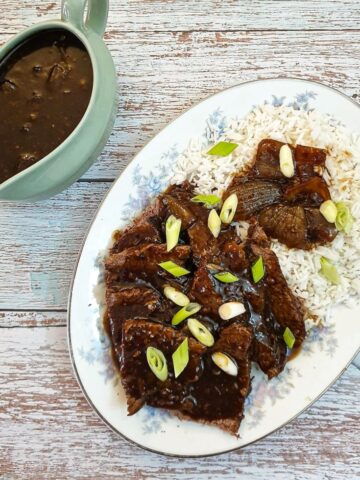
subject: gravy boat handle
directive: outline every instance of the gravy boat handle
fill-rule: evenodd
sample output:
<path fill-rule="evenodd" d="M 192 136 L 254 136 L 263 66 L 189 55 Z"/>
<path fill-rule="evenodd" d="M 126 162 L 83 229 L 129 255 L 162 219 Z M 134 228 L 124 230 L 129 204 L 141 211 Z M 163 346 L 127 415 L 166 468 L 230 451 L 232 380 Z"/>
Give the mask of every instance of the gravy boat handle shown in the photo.
<path fill-rule="evenodd" d="M 85 33 L 90 29 L 102 37 L 105 31 L 108 16 L 109 2 L 108 0 L 62 0 L 61 5 L 61 17 L 63 21 L 69 22 Z M 84 18 L 86 5 L 88 6 L 85 20 Z"/>

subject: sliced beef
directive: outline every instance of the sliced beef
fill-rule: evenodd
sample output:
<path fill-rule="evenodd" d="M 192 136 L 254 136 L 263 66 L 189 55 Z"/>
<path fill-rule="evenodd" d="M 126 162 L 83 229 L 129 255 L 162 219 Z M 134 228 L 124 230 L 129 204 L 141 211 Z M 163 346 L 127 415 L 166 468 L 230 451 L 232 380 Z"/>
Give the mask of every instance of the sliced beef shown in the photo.
<path fill-rule="evenodd" d="M 213 347 L 213 351 L 217 351 L 227 354 L 234 359 L 238 367 L 238 372 L 237 376 L 228 375 L 217 367 L 213 362 L 210 354 L 204 355 L 204 367 L 203 372 L 198 381 L 189 386 L 189 404 L 180 411 L 192 418 L 224 428 L 235 435 L 238 431 L 243 415 L 244 402 L 250 388 L 250 370 L 251 366 L 250 355 L 250 348 L 252 341 L 251 328 L 235 323 L 222 330 L 219 339 Z"/>
<path fill-rule="evenodd" d="M 159 293 L 152 288 L 141 285 L 128 284 L 114 288 L 108 287 L 106 293 L 106 299 L 107 309 L 113 345 L 119 361 L 121 361 L 120 354 L 121 349 L 122 331 L 124 321 L 128 319 L 133 319 L 146 318 L 157 315 L 158 319 L 160 313 L 165 319 L 166 315 L 166 301 L 162 299 Z"/>
<path fill-rule="evenodd" d="M 224 197 L 225 198 L 231 194 L 236 193 L 238 200 L 238 204 L 235 216 L 235 220 L 247 220 L 265 208 L 271 205 L 274 205 L 280 202 L 282 195 L 282 190 L 279 184 L 268 180 L 257 180 L 244 180 L 231 184 Z"/>
<path fill-rule="evenodd" d="M 223 303 L 221 295 L 215 290 L 215 281 L 205 265 L 201 265 L 196 271 L 193 278 L 188 295 L 191 300 L 197 302 L 202 305 L 201 313 L 208 314 L 213 317 L 218 318 L 218 310 L 221 304 Z"/>
<path fill-rule="evenodd" d="M 207 226 L 201 221 L 196 221 L 188 230 L 189 239 L 193 257 L 193 260 L 196 265 L 198 265 L 203 262 L 215 262 L 216 258 L 219 254 L 219 250 L 217 242 Z"/>
<path fill-rule="evenodd" d="M 118 230 L 113 233 L 113 245 L 111 251 L 113 253 L 119 253 L 127 248 L 149 243 L 162 243 L 161 228 L 161 220 L 163 217 L 162 206 L 160 201 L 157 199 L 146 208 L 145 208 L 140 217 L 134 220 L 130 226 L 123 230 Z"/>
<path fill-rule="evenodd" d="M 191 210 L 182 204 L 179 200 L 169 195 L 164 194 L 162 198 L 163 203 L 167 210 L 169 215 L 173 215 L 177 218 L 181 219 L 182 224 L 181 225 L 181 229 L 187 229 L 196 221 L 196 217 Z"/>
<path fill-rule="evenodd" d="M 262 371 L 271 379 L 282 371 L 286 363 L 286 357 L 287 349 L 282 334 L 283 329 L 279 325 L 264 301 L 264 308 L 261 314 L 256 312 L 254 308 L 250 307 L 251 313 L 249 319 L 249 323 L 253 329 L 254 339 L 252 349 L 252 359 L 257 362 Z"/>
<path fill-rule="evenodd" d="M 189 363 L 186 368 L 176 380 L 174 377 L 172 359 L 172 354 L 186 337 L 182 332 L 171 327 L 145 320 L 136 320 L 130 319 L 125 321 L 123 327 L 121 356 L 122 360 L 120 369 L 121 379 L 127 398 L 129 416 L 135 413 L 146 403 L 153 406 L 172 409 L 179 409 L 186 408 L 189 384 L 198 380 L 203 371 L 203 364 L 202 357 L 206 348 L 192 338 L 189 338 Z M 149 368 L 146 357 L 146 350 L 150 345 L 162 351 L 167 361 L 169 375 L 167 380 L 163 382 L 158 379 Z"/>
<path fill-rule="evenodd" d="M 296 340 L 295 347 L 300 346 L 306 336 L 304 320 L 304 307 L 302 302 L 297 296 L 293 294 L 286 281 L 283 275 L 277 258 L 274 252 L 270 249 L 257 244 L 252 240 L 252 233 L 250 230 L 249 246 L 250 258 L 252 254 L 254 260 L 262 256 L 265 268 L 265 275 L 263 280 L 266 290 L 267 299 L 271 310 L 276 320 L 282 328 L 282 334 L 287 326 L 294 335 Z M 254 230 L 261 227 L 253 227 Z"/>
<path fill-rule="evenodd" d="M 225 267 L 237 273 L 243 272 L 248 266 L 248 259 L 247 261 L 244 245 L 235 240 L 231 240 L 223 243 L 221 250 L 221 264 Z"/>
<path fill-rule="evenodd" d="M 167 278 L 175 279 L 172 275 L 161 268 L 158 264 L 167 261 L 172 261 L 180 266 L 185 266 L 190 257 L 190 246 L 181 245 L 168 252 L 165 244 L 147 244 L 136 247 L 131 247 L 119 253 L 109 255 L 106 260 L 105 265 L 107 272 L 109 273 L 119 281 L 134 281 L 139 279 L 152 282 L 157 287 L 161 287 Z M 179 281 L 184 280 L 184 277 L 179 277 Z"/>
<path fill-rule="evenodd" d="M 169 187 L 165 193 L 166 199 L 164 199 L 164 203 L 168 205 L 169 212 L 181 218 L 180 215 L 184 215 L 184 228 L 188 228 L 194 221 L 199 219 L 206 223 L 208 218 L 209 210 L 202 205 L 202 204 L 191 201 L 196 195 L 193 185 L 186 181 L 179 185 L 173 185 Z M 185 214 L 185 210 L 188 212 Z"/>
<path fill-rule="evenodd" d="M 297 174 L 302 178 L 309 177 L 320 174 L 325 167 L 326 157 L 326 150 L 318 148 L 300 145 L 296 145 L 295 152 L 295 161 Z"/>
<path fill-rule="evenodd" d="M 161 238 L 160 233 L 154 225 L 149 222 L 145 222 L 137 225 L 133 225 L 124 231 L 116 231 L 113 236 L 114 242 L 112 249 L 112 253 L 119 253 L 128 248 L 138 246 L 142 244 L 151 243 L 161 243 L 162 239 Z"/>
<path fill-rule="evenodd" d="M 270 139 L 264 139 L 259 143 L 256 155 L 255 163 L 251 173 L 258 177 L 272 179 L 276 179 L 284 181 L 284 175 L 281 173 L 279 161 L 279 155 L 280 149 L 285 143 L 277 141 Z M 293 152 L 293 148 L 290 144 L 289 146 Z"/>
<path fill-rule="evenodd" d="M 250 174 L 263 178 L 276 179 L 283 182 L 287 181 L 281 172 L 279 164 L 279 156 L 281 148 L 285 143 L 269 139 L 264 139 L 259 143 L 256 156 L 256 161 Z M 293 146 L 288 144 L 293 154 L 293 158 L 295 162 L 297 176 L 301 178 L 316 176 L 320 173 L 325 166 L 326 156 L 326 151 L 323 149 L 300 145 Z"/>

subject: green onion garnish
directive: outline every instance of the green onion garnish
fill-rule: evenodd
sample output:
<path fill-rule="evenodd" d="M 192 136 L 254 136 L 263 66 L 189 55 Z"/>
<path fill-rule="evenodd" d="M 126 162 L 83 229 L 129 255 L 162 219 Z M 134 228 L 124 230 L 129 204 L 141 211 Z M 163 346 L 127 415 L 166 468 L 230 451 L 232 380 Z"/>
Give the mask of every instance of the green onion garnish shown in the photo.
<path fill-rule="evenodd" d="M 227 355 L 221 352 L 214 352 L 211 357 L 212 357 L 213 362 L 223 371 L 228 374 L 232 376 L 237 376 L 238 372 L 238 367 L 235 361 Z"/>
<path fill-rule="evenodd" d="M 164 381 L 168 378 L 168 371 L 166 359 L 163 353 L 159 350 L 151 346 L 146 349 L 146 356 L 148 364 L 150 368 L 154 374 L 159 380 Z"/>
<path fill-rule="evenodd" d="M 239 280 L 239 278 L 229 272 L 224 271 L 222 272 L 221 272 L 214 274 L 214 277 L 218 280 L 223 283 L 233 283 Z"/>
<path fill-rule="evenodd" d="M 196 313 L 201 309 L 201 305 L 197 303 L 193 302 L 185 306 L 181 309 L 173 316 L 172 321 L 172 325 L 177 325 L 187 318 Z"/>
<path fill-rule="evenodd" d="M 218 204 L 221 200 L 221 198 L 217 196 L 212 194 L 208 195 L 199 194 L 191 199 L 192 202 L 197 203 L 202 203 L 206 206 L 204 207 L 210 208 Z"/>
<path fill-rule="evenodd" d="M 237 148 L 238 144 L 222 141 L 220 141 L 220 142 L 214 145 L 207 153 L 209 155 L 220 156 L 225 157 L 232 153 L 235 148 Z"/>
<path fill-rule="evenodd" d="M 181 220 L 172 215 L 170 215 L 167 220 L 166 223 L 166 237 L 167 249 L 168 253 L 171 250 L 177 245 L 179 238 L 181 226 Z"/>
<path fill-rule="evenodd" d="M 230 224 L 232 221 L 235 215 L 238 203 L 238 199 L 236 194 L 234 193 L 227 198 L 223 204 L 220 214 L 220 218 L 222 222 L 226 224 Z"/>
<path fill-rule="evenodd" d="M 193 318 L 189 318 L 187 322 L 187 325 L 189 329 L 192 334 L 199 342 L 208 347 L 210 347 L 214 345 L 214 338 L 212 334 L 202 323 L 197 320 Z"/>
<path fill-rule="evenodd" d="M 354 221 L 349 208 L 344 202 L 340 202 L 336 203 L 337 210 L 337 214 L 335 222 L 336 228 L 340 231 L 344 231 L 346 234 L 349 233 L 352 227 Z"/>
<path fill-rule="evenodd" d="M 252 275 L 253 279 L 254 282 L 257 283 L 263 278 L 265 274 L 265 270 L 262 256 L 259 256 L 255 263 L 251 266 Z"/>
<path fill-rule="evenodd" d="M 320 212 L 329 223 L 335 223 L 337 216 L 337 207 L 333 201 L 331 200 L 326 200 L 321 204 L 319 208 Z"/>
<path fill-rule="evenodd" d="M 172 357 L 174 369 L 175 377 L 176 378 L 181 374 L 187 365 L 189 361 L 189 359 L 188 338 L 185 338 L 184 340 L 179 346 L 173 354 Z"/>
<path fill-rule="evenodd" d="M 166 271 L 176 277 L 178 277 L 189 274 L 191 272 L 171 261 L 167 261 L 165 262 L 159 263 L 158 265 Z"/>
<path fill-rule="evenodd" d="M 211 232 L 216 239 L 219 235 L 221 230 L 221 221 L 219 216 L 216 210 L 212 209 L 209 214 L 208 219 L 208 227 Z"/>
<path fill-rule="evenodd" d="M 283 334 L 283 338 L 286 344 L 289 349 L 292 349 L 295 343 L 295 339 L 296 340 L 291 330 L 287 327 L 286 328 Z"/>
<path fill-rule="evenodd" d="M 168 285 L 164 287 L 164 293 L 165 297 L 169 299 L 174 303 L 179 306 L 183 307 L 189 304 L 190 302 L 189 298 L 183 293 L 175 289 L 174 287 Z"/>
<path fill-rule="evenodd" d="M 339 285 L 341 282 L 340 277 L 337 271 L 335 266 L 325 257 L 321 257 L 320 260 L 321 269 L 320 270 L 320 274 L 331 283 L 335 285 Z"/>

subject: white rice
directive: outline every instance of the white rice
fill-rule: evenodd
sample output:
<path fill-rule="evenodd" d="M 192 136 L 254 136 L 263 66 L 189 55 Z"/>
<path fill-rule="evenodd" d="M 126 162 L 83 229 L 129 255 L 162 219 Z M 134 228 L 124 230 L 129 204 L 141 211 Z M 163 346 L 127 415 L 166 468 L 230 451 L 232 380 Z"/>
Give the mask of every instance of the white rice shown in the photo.
<path fill-rule="evenodd" d="M 350 233 L 346 235 L 340 232 L 332 243 L 327 246 L 320 246 L 311 251 L 290 249 L 276 241 L 272 241 L 272 247 L 278 257 L 283 272 L 290 286 L 296 294 L 303 298 L 308 309 L 308 319 L 315 317 L 324 322 L 329 319 L 330 308 L 339 303 L 344 303 L 350 306 L 360 297 L 360 137 L 350 132 L 333 119 L 314 111 L 295 110 L 286 106 L 275 107 L 270 105 L 264 105 L 256 108 L 243 118 L 229 120 L 224 132 L 220 137 L 209 125 L 209 137 L 213 143 L 223 140 L 235 142 L 239 145 L 232 154 L 224 158 L 207 156 L 208 145 L 204 146 L 203 139 L 192 139 L 188 147 L 179 158 L 172 181 L 177 184 L 187 179 L 195 185 L 198 193 L 211 193 L 220 194 L 229 184 L 234 173 L 253 163 L 258 143 L 265 138 L 270 138 L 284 142 L 324 148 L 329 152 L 326 161 L 327 171 L 324 176 L 329 185 L 332 198 L 336 201 L 346 201 L 351 207 L 351 211 L 355 221 Z M 327 257 L 335 264 L 341 279 L 341 284 L 337 286 L 332 285 L 319 274 L 321 256 Z"/>

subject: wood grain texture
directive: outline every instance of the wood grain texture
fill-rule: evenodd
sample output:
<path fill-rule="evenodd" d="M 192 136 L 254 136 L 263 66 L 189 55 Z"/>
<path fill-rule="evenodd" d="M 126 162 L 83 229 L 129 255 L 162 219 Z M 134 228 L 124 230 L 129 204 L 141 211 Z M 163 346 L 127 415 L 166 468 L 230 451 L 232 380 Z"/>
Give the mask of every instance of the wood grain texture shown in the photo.
<path fill-rule="evenodd" d="M 115 128 L 101 157 L 82 180 L 54 199 L 35 204 L 0 204 L 0 480 L 29 479 L 92 479 L 123 478 L 127 480 L 205 480 L 209 479 L 336 480 L 353 480 L 360 477 L 360 406 L 358 398 L 360 383 L 360 356 L 327 394 L 296 421 L 264 440 L 243 450 L 218 457 L 180 461 L 151 454 L 129 444 L 107 429 L 88 406 L 72 374 L 66 340 L 66 311 L 68 290 L 72 272 L 83 237 L 94 213 L 113 180 L 147 141 L 176 116 L 201 99 L 221 89 L 244 81 L 267 77 L 294 76 L 320 81 L 337 88 L 356 99 L 360 98 L 360 0 L 285 1 L 255 0 L 241 1 L 219 0 L 111 0 L 111 10 L 105 39 L 113 56 L 118 74 L 120 102 Z M 2 16 L 0 22 L 0 45 L 21 29 L 36 22 L 59 17 L 59 0 L 1 0 Z"/>
<path fill-rule="evenodd" d="M 248 0 L 242 1 L 230 0 L 110 0 L 110 13 L 108 30 L 112 32 L 145 31 L 182 31 L 205 30 L 261 30 L 276 29 L 280 30 L 359 29 L 359 2 L 355 0 L 323 0 L 319 1 L 309 0 L 302 1 L 296 0 L 287 1 L 281 0 Z M 0 31 L 12 34 L 36 21 L 60 17 L 60 2 L 21 0 L 21 15 L 16 7 L 17 3 L 13 0 L 2 0 L 3 10 L 7 12 L 6 21 L 1 22 Z"/>
<path fill-rule="evenodd" d="M 20 309 L 27 310 L 40 309 L 65 310 L 67 306 L 68 291 L 73 270 L 83 238 L 95 211 L 108 188 L 110 183 L 86 182 L 81 182 L 74 185 L 66 191 L 50 200 L 34 204 L 18 203 L 20 204 L 1 203 L 0 214 L 1 233 L 0 238 L 0 309 L 15 310 Z M 11 272 L 11 281 L 8 280 Z"/>
<path fill-rule="evenodd" d="M 0 328 L 14 328 L 51 327 L 66 326 L 67 322 L 67 311 L 2 311 L 0 310 Z"/>
<path fill-rule="evenodd" d="M 123 478 L 127 480 L 140 479 L 193 480 L 245 478 L 251 480 L 267 478 L 279 480 L 355 480 L 360 474 L 360 408 L 358 398 L 360 383 L 360 371 L 352 366 L 321 400 L 295 421 L 269 437 L 240 451 L 225 455 L 198 460 L 192 459 L 180 461 L 145 452 L 121 439 L 107 429 L 88 406 L 72 374 L 66 340 L 66 329 L 61 328 L 1 328 L 0 333 L 0 466 L 1 478 L 20 479 L 54 479 L 65 478 L 88 479 Z"/>
<path fill-rule="evenodd" d="M 106 40 L 114 59 L 117 68 L 120 99 L 115 128 L 100 158 L 83 178 L 90 180 L 112 180 L 117 177 L 142 146 L 172 120 L 201 99 L 222 89 L 242 82 L 262 78 L 287 76 L 312 79 L 334 87 L 356 99 L 360 98 L 360 32 L 223 32 L 121 32 L 109 33 Z M 0 39 L 6 40 L 7 36 L 2 35 Z"/>

